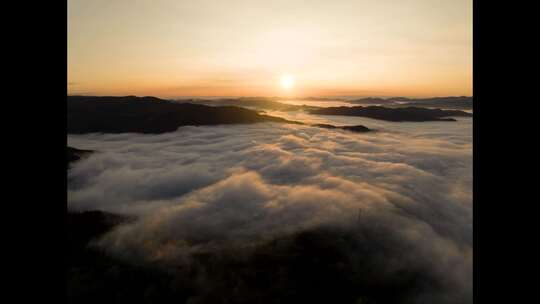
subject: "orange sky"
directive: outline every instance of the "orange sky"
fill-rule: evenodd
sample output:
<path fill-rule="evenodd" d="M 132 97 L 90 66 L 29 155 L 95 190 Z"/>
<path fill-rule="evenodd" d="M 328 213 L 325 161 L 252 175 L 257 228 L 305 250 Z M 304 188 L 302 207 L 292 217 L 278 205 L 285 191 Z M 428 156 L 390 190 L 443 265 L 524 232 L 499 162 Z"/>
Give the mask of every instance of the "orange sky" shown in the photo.
<path fill-rule="evenodd" d="M 472 2 L 468 0 L 398 0 L 337 1 L 315 0 L 308 1 L 204 0 L 193 1 L 155 0 L 68 0 L 68 93 L 95 95 L 150 95 L 162 97 L 201 96 L 435 96 L 472 94 Z M 290 75 L 294 80 L 294 86 L 285 89 L 280 82 L 283 75 Z"/>

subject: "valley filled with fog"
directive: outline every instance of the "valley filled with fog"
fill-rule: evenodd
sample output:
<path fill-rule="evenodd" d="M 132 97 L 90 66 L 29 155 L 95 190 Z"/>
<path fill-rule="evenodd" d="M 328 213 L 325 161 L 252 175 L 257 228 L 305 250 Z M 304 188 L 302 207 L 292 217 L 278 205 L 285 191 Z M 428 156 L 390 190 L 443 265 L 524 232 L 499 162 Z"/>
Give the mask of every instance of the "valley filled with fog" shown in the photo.
<path fill-rule="evenodd" d="M 68 172 L 68 209 L 72 211 L 98 210 L 128 216 L 131 220 L 119 225 L 91 244 L 125 261 L 195 270 L 194 284 L 199 300 L 214 292 L 224 261 L 249 264 L 263 247 L 268 254 L 292 250 L 285 240 L 308 233 L 332 236 L 332 246 L 339 254 L 338 264 L 348 268 L 338 273 L 350 273 L 361 277 L 367 268 L 370 274 L 369 280 L 404 286 L 400 297 L 415 303 L 472 303 L 472 118 L 460 117 L 454 122 L 391 122 L 361 117 L 314 115 L 301 111 L 264 111 L 269 115 L 310 124 L 363 125 L 375 131 L 360 134 L 341 130 L 332 130 L 306 125 L 266 122 L 246 125 L 184 126 L 173 132 L 154 135 L 130 133 L 108 134 L 68 134 L 68 146 L 96 151 L 75 164 Z M 249 286 L 242 274 L 238 274 L 228 287 L 245 289 Z M 212 271 L 198 260 L 201 254 L 217 257 Z M 404 274 L 414 274 L 415 282 L 412 287 L 400 281 Z"/>

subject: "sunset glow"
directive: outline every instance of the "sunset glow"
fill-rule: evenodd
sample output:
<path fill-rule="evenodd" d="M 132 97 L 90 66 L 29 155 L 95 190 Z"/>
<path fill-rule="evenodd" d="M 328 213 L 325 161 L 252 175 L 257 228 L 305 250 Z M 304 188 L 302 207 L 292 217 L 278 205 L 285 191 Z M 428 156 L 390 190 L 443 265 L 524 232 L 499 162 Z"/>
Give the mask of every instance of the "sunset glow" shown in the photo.
<path fill-rule="evenodd" d="M 280 77 L 280 83 L 283 89 L 288 90 L 292 89 L 295 83 L 295 82 L 294 78 L 290 75 L 287 74 Z"/>
<path fill-rule="evenodd" d="M 68 6 L 68 94 L 113 95 L 150 95 L 162 97 L 191 96 L 276 96 L 293 93 L 297 96 L 438 96 L 472 95 L 472 2 L 468 0 L 357 1 L 345 0 L 336 2 L 323 0 L 306 1 L 246 1 L 242 0 L 220 1 L 201 0 L 197 1 L 160 0 L 156 1 L 106 0 L 69 0 Z M 293 81 L 277 81 L 285 71 L 294 71 Z"/>

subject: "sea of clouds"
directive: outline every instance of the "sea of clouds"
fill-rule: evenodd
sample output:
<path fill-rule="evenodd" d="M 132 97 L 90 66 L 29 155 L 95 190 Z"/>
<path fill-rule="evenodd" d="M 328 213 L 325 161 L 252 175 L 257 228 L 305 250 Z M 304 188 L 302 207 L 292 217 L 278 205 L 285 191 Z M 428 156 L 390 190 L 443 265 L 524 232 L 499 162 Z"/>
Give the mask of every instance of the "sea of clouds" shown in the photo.
<path fill-rule="evenodd" d="M 158 135 L 126 134 L 103 134 L 69 135 L 68 146 L 98 151 L 89 157 L 78 162 L 68 171 L 68 208 L 75 211 L 98 210 L 131 216 L 135 219 L 117 227 L 97 242 L 99 246 L 122 258 L 176 265 L 193 263 L 193 255 L 200 253 L 217 253 L 240 247 L 244 253 L 260 244 L 301 232 L 331 227 L 351 235 L 351 241 L 370 248 L 388 248 L 361 253 L 348 248 L 350 259 L 368 261 L 389 276 L 405 269 L 425 273 L 431 282 L 413 297 L 415 303 L 472 303 L 472 248 L 473 244 L 472 183 L 472 147 L 470 126 L 461 122 L 454 123 L 455 132 L 435 132 L 445 128 L 444 122 L 423 125 L 417 130 L 416 124 L 359 134 L 341 130 L 331 130 L 299 125 L 264 123 L 248 125 L 198 127 L 181 127 L 175 132 Z"/>

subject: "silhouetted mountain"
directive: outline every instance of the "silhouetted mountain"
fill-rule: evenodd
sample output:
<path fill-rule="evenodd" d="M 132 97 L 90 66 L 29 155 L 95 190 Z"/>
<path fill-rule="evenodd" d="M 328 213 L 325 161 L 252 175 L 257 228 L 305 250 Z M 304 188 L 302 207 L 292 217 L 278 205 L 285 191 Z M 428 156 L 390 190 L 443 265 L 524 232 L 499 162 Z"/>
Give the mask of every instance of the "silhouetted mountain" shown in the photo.
<path fill-rule="evenodd" d="M 328 115 L 361 116 L 376 119 L 399 122 L 409 121 L 413 122 L 432 121 L 455 121 L 455 119 L 447 117 L 454 116 L 472 117 L 472 114 L 457 110 L 449 110 L 433 109 L 413 107 L 397 108 L 390 108 L 378 106 L 372 106 L 364 107 L 360 106 L 350 107 L 336 107 L 322 108 L 310 111 L 311 114 Z"/>
<path fill-rule="evenodd" d="M 346 130 L 348 131 L 361 133 L 366 132 L 372 131 L 372 130 L 362 125 L 350 126 L 337 126 L 326 124 L 315 124 L 312 126 L 329 129 L 339 129 Z"/>
<path fill-rule="evenodd" d="M 371 98 L 373 97 L 358 99 L 349 102 L 354 104 L 379 105 L 402 107 L 404 106 L 409 107 L 413 106 L 416 107 L 432 107 L 452 109 L 472 109 L 473 105 L 473 98 L 469 96 L 460 96 L 456 97 L 443 97 L 421 98 L 416 98 L 394 97 L 384 99 L 382 98 Z"/>
<path fill-rule="evenodd" d="M 77 161 L 83 157 L 87 156 L 88 155 L 94 151 L 88 150 L 83 150 L 74 148 L 67 146 L 67 164 L 69 167 L 70 163 Z"/>
<path fill-rule="evenodd" d="M 391 99 L 378 98 L 374 97 L 366 97 L 368 98 L 363 98 L 355 100 L 350 101 L 350 103 L 361 104 L 374 104 L 378 105 L 383 104 L 391 104 L 395 103 L 395 101 Z"/>
<path fill-rule="evenodd" d="M 305 97 L 300 99 L 303 99 L 301 100 L 318 101 L 343 101 L 347 100 L 339 97 Z"/>
<path fill-rule="evenodd" d="M 68 133 L 91 133 L 95 132 L 112 133 L 134 132 L 139 133 L 161 133 L 175 131 L 179 126 L 196 125 L 241 124 L 263 122 L 295 123 L 284 119 L 260 114 L 252 110 L 231 106 L 213 107 L 188 103 L 179 103 L 152 97 L 137 97 L 133 96 L 115 97 L 69 96 L 67 104 L 68 118 Z"/>
<path fill-rule="evenodd" d="M 411 101 L 411 99 L 404 97 L 394 97 L 392 98 L 389 99 L 396 102 L 406 102 Z"/>
<path fill-rule="evenodd" d="M 197 99 L 185 100 L 177 100 L 177 102 L 182 103 L 186 103 L 201 104 L 209 106 L 235 106 L 256 109 L 272 110 L 283 111 L 288 111 L 307 110 L 319 108 L 305 105 L 293 105 L 280 102 L 276 101 L 275 102 L 276 98 L 257 97 L 243 97 L 241 98 L 222 99 L 212 100 Z"/>

